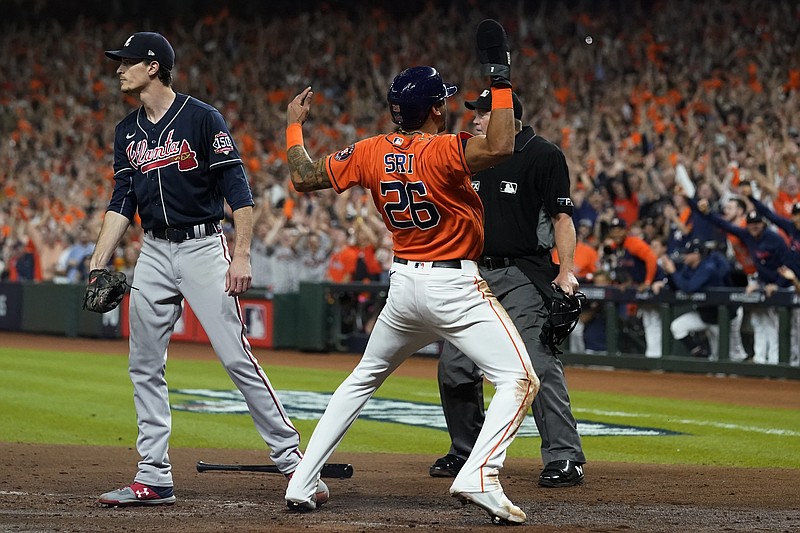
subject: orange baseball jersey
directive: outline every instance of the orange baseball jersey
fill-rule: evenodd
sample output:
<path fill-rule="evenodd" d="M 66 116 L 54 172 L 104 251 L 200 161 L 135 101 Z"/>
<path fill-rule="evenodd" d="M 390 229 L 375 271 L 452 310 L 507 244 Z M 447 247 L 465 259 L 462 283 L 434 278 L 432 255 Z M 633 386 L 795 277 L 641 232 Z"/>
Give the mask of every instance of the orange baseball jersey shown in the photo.
<path fill-rule="evenodd" d="M 479 197 L 472 187 L 470 178 L 472 174 L 465 160 L 465 143 L 472 135 L 462 132 L 458 134 L 432 135 L 428 134 L 409 136 L 397 133 L 376 136 L 362 140 L 326 158 L 326 169 L 332 184 L 337 193 L 358 185 L 370 190 L 374 202 L 393 238 L 394 254 L 404 259 L 422 261 L 465 259 L 475 260 L 481 253 L 483 246 L 483 207 Z"/>
<path fill-rule="evenodd" d="M 791 211 L 794 203 L 800 201 L 800 193 L 793 195 L 783 190 L 779 190 L 773 203 L 774 211 L 780 216 L 787 218 L 791 218 Z"/>
<path fill-rule="evenodd" d="M 644 272 L 641 272 L 641 265 L 634 264 L 631 268 L 631 272 L 635 281 L 650 284 L 653 282 L 657 273 L 657 256 L 646 242 L 640 238 L 628 235 L 623 241 L 622 246 L 630 256 L 634 257 L 640 260 L 644 267 Z M 623 264 L 629 263 L 623 259 Z"/>
<path fill-rule="evenodd" d="M 727 233 L 727 238 L 731 246 L 736 260 L 741 266 L 744 273 L 750 275 L 755 273 L 756 269 L 753 258 L 746 245 L 743 244 L 739 238 L 732 234 Z M 740 227 L 745 227 L 747 222 L 743 219 L 737 224 Z"/>

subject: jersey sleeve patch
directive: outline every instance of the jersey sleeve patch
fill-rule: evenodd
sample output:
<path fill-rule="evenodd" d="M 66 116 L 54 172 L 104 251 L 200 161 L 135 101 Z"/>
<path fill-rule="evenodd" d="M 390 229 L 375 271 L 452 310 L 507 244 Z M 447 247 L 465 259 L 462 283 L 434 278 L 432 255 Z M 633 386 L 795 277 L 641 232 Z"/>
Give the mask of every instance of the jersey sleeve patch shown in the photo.
<path fill-rule="evenodd" d="M 355 144 L 351 144 L 351 145 L 341 150 L 334 155 L 334 159 L 337 161 L 344 161 L 348 159 L 353 153 L 355 149 Z"/>
<path fill-rule="evenodd" d="M 222 154 L 226 156 L 234 150 L 234 146 L 229 134 L 223 131 L 221 131 L 215 135 L 212 144 L 213 149 L 215 154 Z"/>

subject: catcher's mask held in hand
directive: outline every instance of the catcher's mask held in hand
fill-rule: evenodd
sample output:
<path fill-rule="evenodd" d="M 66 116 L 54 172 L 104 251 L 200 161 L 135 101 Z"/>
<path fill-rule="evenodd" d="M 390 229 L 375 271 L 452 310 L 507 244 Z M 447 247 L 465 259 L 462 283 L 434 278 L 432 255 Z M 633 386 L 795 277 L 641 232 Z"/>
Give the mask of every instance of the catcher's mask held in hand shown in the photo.
<path fill-rule="evenodd" d="M 540 340 L 553 351 L 555 355 L 562 353 L 558 348 L 575 328 L 580 317 L 582 307 L 587 297 L 581 292 L 577 291 L 572 295 L 566 295 L 558 285 L 553 285 L 553 296 L 549 314 L 540 334 Z"/>

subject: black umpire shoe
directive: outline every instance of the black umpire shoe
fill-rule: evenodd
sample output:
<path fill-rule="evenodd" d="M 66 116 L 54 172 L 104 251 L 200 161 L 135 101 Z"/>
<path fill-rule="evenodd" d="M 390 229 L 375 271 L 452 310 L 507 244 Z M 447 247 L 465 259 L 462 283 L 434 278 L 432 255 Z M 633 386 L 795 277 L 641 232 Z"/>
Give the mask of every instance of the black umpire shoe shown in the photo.
<path fill-rule="evenodd" d="M 430 468 L 429 473 L 431 477 L 456 477 L 463 466 L 466 460 L 453 454 L 447 454 L 447 455 L 436 460 Z"/>
<path fill-rule="evenodd" d="M 541 473 L 538 482 L 540 486 L 553 488 L 562 487 L 570 487 L 583 483 L 584 475 L 582 463 L 570 460 L 558 460 L 548 463 Z"/>

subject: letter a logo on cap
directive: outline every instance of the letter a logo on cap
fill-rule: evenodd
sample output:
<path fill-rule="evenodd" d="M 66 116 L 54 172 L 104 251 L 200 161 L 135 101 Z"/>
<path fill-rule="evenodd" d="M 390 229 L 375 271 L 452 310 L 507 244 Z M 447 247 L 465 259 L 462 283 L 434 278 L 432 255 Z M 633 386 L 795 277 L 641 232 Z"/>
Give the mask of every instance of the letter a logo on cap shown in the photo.
<path fill-rule="evenodd" d="M 129 46 L 134 36 L 132 34 L 126 41 L 124 45 L 124 47 L 125 47 Z"/>

